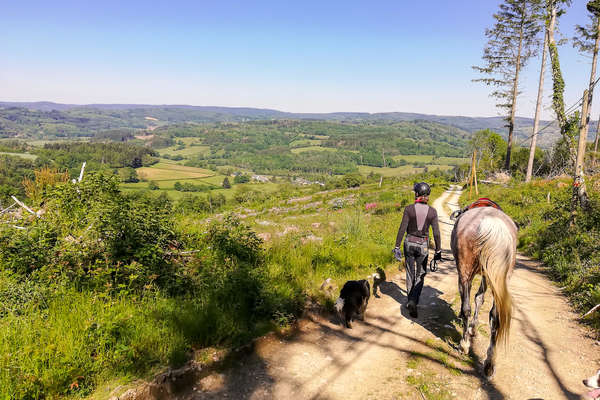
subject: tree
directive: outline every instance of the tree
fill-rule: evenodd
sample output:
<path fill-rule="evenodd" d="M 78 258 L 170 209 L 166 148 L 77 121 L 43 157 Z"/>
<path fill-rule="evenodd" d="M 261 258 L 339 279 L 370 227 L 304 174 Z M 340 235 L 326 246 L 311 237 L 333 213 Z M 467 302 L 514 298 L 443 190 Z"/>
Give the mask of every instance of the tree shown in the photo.
<path fill-rule="evenodd" d="M 552 107 L 556 115 L 561 133 L 569 146 L 571 156 L 574 157 L 573 150 L 573 139 L 578 122 L 576 115 L 572 118 L 568 118 L 565 111 L 564 98 L 564 93 L 565 83 L 562 74 L 558 52 L 558 45 L 555 39 L 555 33 L 559 18 L 566 12 L 566 7 L 571 6 L 571 0 L 546 0 L 546 11 L 545 19 L 548 38 L 548 50 L 551 63 L 553 84 Z"/>
<path fill-rule="evenodd" d="M 600 1 L 597 0 L 588 2 L 587 8 L 590 13 L 591 24 L 587 26 L 576 25 L 576 31 L 577 35 L 573 39 L 573 44 L 581 53 L 592 53 L 592 61 L 589 86 L 587 91 L 584 94 L 584 100 L 582 110 L 581 124 L 579 136 L 579 143 L 575 168 L 574 187 L 574 199 L 578 200 L 580 205 L 585 207 L 587 202 L 587 197 L 584 176 L 584 160 L 587 141 L 589 120 L 589 110 L 591 109 L 595 79 L 598 51 L 600 47 Z"/>
<path fill-rule="evenodd" d="M 483 56 L 484 65 L 472 67 L 477 71 L 487 76 L 487 77 L 474 80 L 496 88 L 490 95 L 500 100 L 496 107 L 507 110 L 506 119 L 508 123 L 508 142 L 505 160 L 505 169 L 509 170 L 514 127 L 515 114 L 519 92 L 519 77 L 522 69 L 530 58 L 536 54 L 537 36 L 541 28 L 538 23 L 539 9 L 539 3 L 534 0 L 505 0 L 499 7 L 500 11 L 494 14 L 495 23 L 493 28 L 486 30 L 485 34 L 488 39 Z"/>
<path fill-rule="evenodd" d="M 135 183 L 139 182 L 139 179 L 137 173 L 135 169 L 131 167 L 127 167 L 123 168 L 119 168 L 118 173 L 122 181 L 122 182 L 129 183 Z"/>
<path fill-rule="evenodd" d="M 151 190 L 159 190 L 160 188 L 158 184 L 154 181 L 149 181 L 148 184 L 148 189 Z"/>
<path fill-rule="evenodd" d="M 234 183 L 236 184 L 240 184 L 247 183 L 251 180 L 250 179 L 248 175 L 240 174 L 241 175 L 236 175 L 234 178 Z"/>
<path fill-rule="evenodd" d="M 544 39 L 542 47 L 542 56 L 538 88 L 538 94 L 536 103 L 536 107 L 534 119 L 533 133 L 531 141 L 526 173 L 526 182 L 530 181 L 532 177 L 534 160 L 536 153 L 537 134 L 538 134 L 540 116 L 541 112 L 543 90 L 545 73 L 546 58 L 548 43 L 548 35 L 546 31 L 544 33 Z"/>
<path fill-rule="evenodd" d="M 502 159 L 507 149 L 507 143 L 499 134 L 488 129 L 475 132 L 469 142 L 469 148 L 471 151 L 476 150 L 478 157 L 478 168 L 485 173 L 496 171 L 502 167 Z"/>
<path fill-rule="evenodd" d="M 232 188 L 231 187 L 231 185 L 229 181 L 228 177 L 225 177 L 222 183 L 222 187 L 226 189 Z"/>

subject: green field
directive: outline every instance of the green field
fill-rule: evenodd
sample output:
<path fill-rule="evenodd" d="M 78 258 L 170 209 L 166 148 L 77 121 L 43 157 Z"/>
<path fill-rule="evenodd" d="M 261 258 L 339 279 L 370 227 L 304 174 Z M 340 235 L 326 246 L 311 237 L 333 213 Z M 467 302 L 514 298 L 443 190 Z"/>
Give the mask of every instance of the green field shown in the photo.
<path fill-rule="evenodd" d="M 166 155 L 173 156 L 180 155 L 184 157 L 198 155 L 203 155 L 209 153 L 210 147 L 201 144 L 203 139 L 195 137 L 186 137 L 177 139 L 178 143 L 180 141 L 185 144 L 185 148 L 179 150 L 179 145 L 176 145 L 161 149 L 158 150 L 161 155 Z"/>
<path fill-rule="evenodd" d="M 380 174 L 385 177 L 400 176 L 405 176 L 414 173 L 422 171 L 422 169 L 408 165 L 395 168 L 384 167 L 386 168 L 361 165 L 357 167 L 361 174 L 366 175 L 373 173 Z"/>
<path fill-rule="evenodd" d="M 317 146 L 321 144 L 322 142 L 321 140 L 313 139 L 303 139 L 299 140 L 295 140 L 288 145 L 292 148 L 296 148 L 312 146 Z"/>
<path fill-rule="evenodd" d="M 6 155 L 20 157 L 26 159 L 33 160 L 37 159 L 38 156 L 33 154 L 27 153 L 18 153 L 4 152 L 0 152 L 0 155 Z"/>
<path fill-rule="evenodd" d="M 421 162 L 426 163 L 432 163 L 436 165 L 457 165 L 467 163 L 470 161 L 466 158 L 456 157 L 440 157 L 436 158 L 432 155 L 398 155 L 391 158 L 397 161 L 403 160 L 409 163 Z"/>
<path fill-rule="evenodd" d="M 137 169 L 138 176 L 142 179 L 158 181 L 167 180 L 179 180 L 203 178 L 215 175 L 214 171 L 199 168 L 183 166 L 172 162 L 160 162 L 150 167 L 142 167 Z"/>
<path fill-rule="evenodd" d="M 309 146 L 305 147 L 298 147 L 291 149 L 292 153 L 296 154 L 309 151 L 327 151 L 334 152 L 337 150 L 334 148 L 329 147 L 313 146 Z"/>

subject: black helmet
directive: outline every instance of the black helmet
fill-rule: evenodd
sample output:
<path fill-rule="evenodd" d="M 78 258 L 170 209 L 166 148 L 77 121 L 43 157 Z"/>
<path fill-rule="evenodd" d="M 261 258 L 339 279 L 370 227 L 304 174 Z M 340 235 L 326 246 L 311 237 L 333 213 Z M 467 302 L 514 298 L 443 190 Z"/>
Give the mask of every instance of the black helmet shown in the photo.
<path fill-rule="evenodd" d="M 424 182 L 420 182 L 415 184 L 413 189 L 417 197 L 430 195 L 431 190 L 429 185 Z"/>

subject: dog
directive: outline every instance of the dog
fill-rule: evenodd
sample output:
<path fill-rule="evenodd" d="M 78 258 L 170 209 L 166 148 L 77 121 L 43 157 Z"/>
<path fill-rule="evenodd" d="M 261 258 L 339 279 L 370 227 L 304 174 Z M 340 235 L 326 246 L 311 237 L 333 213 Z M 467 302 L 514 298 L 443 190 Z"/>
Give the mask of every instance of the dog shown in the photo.
<path fill-rule="evenodd" d="M 334 307 L 340 319 L 347 328 L 352 329 L 352 322 L 356 315 L 360 320 L 364 321 L 365 313 L 370 296 L 370 285 L 368 280 L 360 280 L 356 281 L 352 280 L 346 282 L 342 288 L 339 297 L 336 301 Z"/>
<path fill-rule="evenodd" d="M 583 380 L 583 384 L 589 388 L 593 389 L 593 390 L 584 395 L 582 398 L 588 400 L 594 400 L 600 398 L 600 369 L 593 376 Z"/>

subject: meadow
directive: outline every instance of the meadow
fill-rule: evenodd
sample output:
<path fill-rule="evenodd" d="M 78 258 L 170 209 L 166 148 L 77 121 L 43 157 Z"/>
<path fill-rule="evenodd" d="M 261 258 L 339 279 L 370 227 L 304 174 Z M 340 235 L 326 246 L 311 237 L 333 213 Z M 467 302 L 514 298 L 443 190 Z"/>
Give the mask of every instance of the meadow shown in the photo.
<path fill-rule="evenodd" d="M 216 213 L 186 212 L 175 202 L 139 193 L 132 197 L 120 191 L 114 180 L 91 173 L 81 184 L 60 186 L 45 200 L 53 218 L 18 222 L 28 227 L 20 232 L 2 224 L 0 234 L 7 244 L 0 252 L 0 305 L 0 398 L 30 398 L 90 395 L 150 374 L 167 366 L 178 366 L 189 358 L 191 349 L 215 348 L 230 349 L 272 329 L 279 329 L 293 323 L 309 299 L 330 308 L 332 299 L 318 289 L 328 276 L 339 286 L 347 279 L 365 276 L 377 267 L 395 268 L 391 252 L 402 208 L 412 200 L 412 181 L 423 177 L 385 179 L 381 188 L 376 179 L 359 187 L 321 191 L 313 187 L 293 187 L 282 183 L 272 196 L 229 202 Z M 430 177 L 435 197 L 446 187 L 446 177 Z M 121 237 L 122 228 L 134 236 Z M 367 211 L 366 203 L 377 203 Z M 51 345 L 39 346 L 40 341 Z"/>

